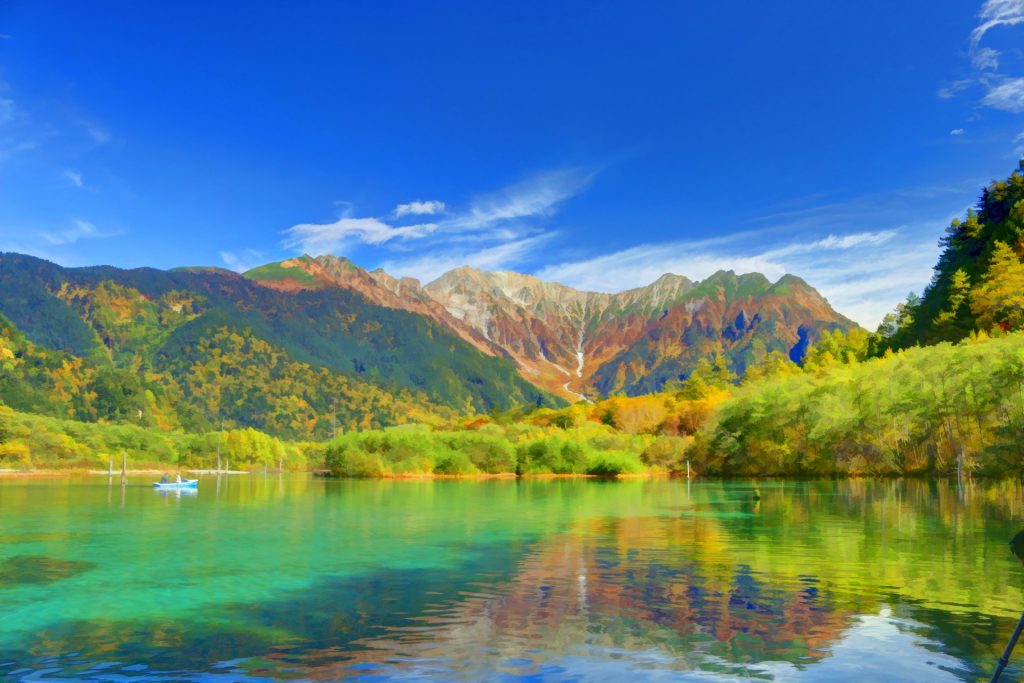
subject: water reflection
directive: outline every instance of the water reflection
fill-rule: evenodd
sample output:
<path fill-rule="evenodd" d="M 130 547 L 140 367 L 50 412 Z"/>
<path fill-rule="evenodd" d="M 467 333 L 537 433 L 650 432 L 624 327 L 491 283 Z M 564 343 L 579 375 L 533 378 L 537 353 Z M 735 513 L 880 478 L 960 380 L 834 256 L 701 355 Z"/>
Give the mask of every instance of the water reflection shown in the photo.
<path fill-rule="evenodd" d="M 0 483 L 0 510 L 25 528 L 0 535 L 0 555 L 89 563 L 89 571 L 67 573 L 41 593 L 23 585 L 0 589 L 24 627 L 0 626 L 0 677 L 87 680 L 216 680 L 462 679 L 628 680 L 975 680 L 993 666 L 1022 606 L 1021 573 L 1005 545 L 1021 520 L 1021 487 L 1011 483 L 988 485 L 909 481 L 783 482 L 321 482 L 277 476 L 234 480 L 188 502 L 127 487 L 126 509 L 147 535 L 183 535 L 195 541 L 194 555 L 144 554 L 105 498 L 85 485 L 12 488 Z M 73 605 L 74 597 L 115 581 L 123 589 L 116 604 Z M 45 518 L 29 519 L 42 500 L 49 506 Z M 46 521 L 51 535 L 31 529 Z"/>

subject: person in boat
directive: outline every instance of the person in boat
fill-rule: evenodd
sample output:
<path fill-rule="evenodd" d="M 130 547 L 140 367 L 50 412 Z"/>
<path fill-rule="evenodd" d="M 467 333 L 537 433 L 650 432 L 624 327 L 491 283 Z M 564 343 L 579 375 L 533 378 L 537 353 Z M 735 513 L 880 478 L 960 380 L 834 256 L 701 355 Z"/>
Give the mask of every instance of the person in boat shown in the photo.
<path fill-rule="evenodd" d="M 164 484 L 169 483 L 170 480 L 167 474 L 163 474 L 160 480 L 160 483 Z"/>
<path fill-rule="evenodd" d="M 182 484 L 182 480 L 180 472 L 179 471 L 176 475 L 176 483 L 180 484 L 181 482 Z"/>

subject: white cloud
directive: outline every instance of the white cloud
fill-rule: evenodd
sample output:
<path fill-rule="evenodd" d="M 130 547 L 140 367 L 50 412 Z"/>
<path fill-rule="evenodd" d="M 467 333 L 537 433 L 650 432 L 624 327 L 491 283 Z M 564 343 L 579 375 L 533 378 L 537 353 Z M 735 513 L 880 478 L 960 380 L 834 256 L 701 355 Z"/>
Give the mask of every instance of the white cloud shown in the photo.
<path fill-rule="evenodd" d="M 355 241 L 371 245 L 382 245 L 393 240 L 404 240 L 421 238 L 436 230 L 436 224 L 421 224 L 397 227 L 386 223 L 380 219 L 372 217 L 354 218 L 345 216 L 329 224 L 299 224 L 287 229 L 284 244 L 287 248 L 298 249 L 311 254 L 321 254 L 339 250 L 348 242 Z"/>
<path fill-rule="evenodd" d="M 245 249 L 240 252 L 224 251 L 219 252 L 221 259 L 228 269 L 241 273 L 261 265 L 267 264 L 267 260 L 261 252 L 253 249 Z"/>
<path fill-rule="evenodd" d="M 997 85 L 990 86 L 982 101 L 984 105 L 994 108 L 1015 113 L 1024 112 L 1024 77 L 1001 80 Z"/>
<path fill-rule="evenodd" d="M 551 215 L 561 203 L 579 193 L 593 180 L 596 173 L 577 168 L 570 168 L 538 174 L 524 181 L 509 186 L 498 192 L 482 196 L 473 201 L 468 211 L 448 222 L 448 227 L 458 230 L 478 230 L 490 227 L 498 223 Z"/>
<path fill-rule="evenodd" d="M 1024 0 L 985 0 L 979 15 L 981 22 L 971 33 L 971 42 L 972 50 L 975 50 L 986 33 L 993 28 L 1000 26 L 1012 26 L 1024 23 Z"/>
<path fill-rule="evenodd" d="M 433 200 L 423 201 L 417 200 L 411 202 L 398 205 L 393 212 L 396 218 L 400 218 L 406 215 L 433 215 L 441 213 L 445 210 L 445 202 L 438 200 Z"/>
<path fill-rule="evenodd" d="M 1024 113 L 1024 78 L 1008 76 L 1004 73 L 998 73 L 1003 53 L 991 47 L 982 47 L 981 42 L 988 32 L 997 27 L 1012 27 L 1024 24 L 1024 0 L 985 0 L 979 13 L 979 24 L 970 32 L 969 55 L 976 74 L 969 78 L 960 80 L 939 89 L 938 96 L 944 99 L 952 98 L 962 91 L 975 85 L 982 85 L 985 91 L 980 102 L 984 106 L 1013 113 Z M 963 133 L 963 129 L 954 129 L 950 135 L 959 135 Z M 1019 55 L 1019 51 L 1012 51 L 1008 54 Z"/>
<path fill-rule="evenodd" d="M 1016 156 L 1020 158 L 1024 158 L 1024 130 L 1015 137 L 1014 142 L 1016 145 L 1014 152 Z"/>
<path fill-rule="evenodd" d="M 824 249 L 848 249 L 860 246 L 885 244 L 896 236 L 896 231 L 892 230 L 864 232 L 839 236 L 831 234 L 824 238 L 811 243 L 806 250 L 813 251 Z"/>
<path fill-rule="evenodd" d="M 62 174 L 75 188 L 83 188 L 85 187 L 81 173 L 71 169 L 65 169 Z"/>
<path fill-rule="evenodd" d="M 975 67 L 980 70 L 994 70 L 998 69 L 1000 52 L 992 48 L 986 48 L 978 49 L 972 56 L 972 62 Z"/>
<path fill-rule="evenodd" d="M 962 128 L 955 128 L 957 129 L 952 129 L 949 134 L 952 136 L 960 136 L 964 134 L 965 132 L 966 131 Z"/>
<path fill-rule="evenodd" d="M 573 168 L 541 173 L 499 191 L 474 198 L 465 209 L 452 210 L 441 200 L 417 201 L 401 204 L 393 211 L 394 220 L 377 217 L 357 217 L 352 215 L 352 206 L 343 202 L 344 214 L 335 222 L 324 224 L 298 224 L 284 231 L 283 247 L 313 254 L 341 251 L 360 244 L 396 252 L 407 251 L 415 247 L 417 254 L 415 258 L 392 260 L 388 264 L 400 264 L 396 274 L 417 276 L 423 280 L 458 265 L 477 264 L 483 267 L 510 263 L 555 233 L 541 224 L 553 214 L 561 204 L 584 188 L 595 173 Z M 406 216 L 441 214 L 435 222 L 403 225 L 400 219 Z"/>
<path fill-rule="evenodd" d="M 72 227 L 62 231 L 56 232 L 46 232 L 40 233 L 42 238 L 51 245 L 56 246 L 64 246 L 74 244 L 83 239 L 93 239 L 111 237 L 116 233 L 102 233 L 98 232 L 93 224 L 87 221 L 79 219 L 75 219 L 72 223 Z"/>
<path fill-rule="evenodd" d="M 941 99 L 949 99 L 966 90 L 977 83 L 977 79 L 961 79 L 953 82 L 947 86 L 941 87 L 937 92 L 937 96 Z"/>

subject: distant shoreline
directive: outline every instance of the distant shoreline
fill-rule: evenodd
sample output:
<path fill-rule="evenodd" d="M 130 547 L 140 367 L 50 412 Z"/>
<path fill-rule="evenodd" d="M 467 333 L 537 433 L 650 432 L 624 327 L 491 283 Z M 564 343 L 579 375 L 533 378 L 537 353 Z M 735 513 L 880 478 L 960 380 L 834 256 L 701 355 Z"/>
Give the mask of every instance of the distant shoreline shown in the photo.
<path fill-rule="evenodd" d="M 322 470 L 295 470 L 286 472 L 292 474 L 307 474 L 312 477 L 325 479 L 404 480 L 463 479 L 632 479 L 659 478 L 670 478 L 679 476 L 666 471 L 653 471 L 649 472 L 612 475 L 536 473 L 525 474 L 507 473 L 439 474 L 428 473 L 392 474 L 376 477 L 356 477 L 334 476 Z M 121 473 L 118 469 L 111 474 L 106 470 L 69 468 L 67 469 L 48 469 L 26 470 L 0 469 L 0 479 L 9 478 L 50 478 L 88 476 L 109 476 L 117 479 Z M 207 475 L 211 476 L 224 475 L 246 475 L 261 474 L 262 470 L 243 470 L 221 471 L 205 469 L 181 469 L 182 474 Z M 157 469 L 130 469 L 125 472 L 129 476 L 140 476 L 147 475 L 160 476 L 172 471 L 180 471 L 175 468 Z M 268 474 L 282 474 L 280 470 L 268 470 Z"/>
<path fill-rule="evenodd" d="M 111 473 L 107 470 L 84 469 L 78 468 L 68 468 L 66 469 L 38 469 L 28 470 L 0 469 L 0 478 L 18 478 L 76 476 L 104 476 L 118 477 L 122 474 L 119 469 Z M 160 476 L 172 472 L 178 471 L 191 474 L 213 474 L 248 475 L 252 472 L 235 470 L 218 472 L 214 470 L 166 468 L 162 469 L 143 468 L 143 469 L 127 469 L 125 475 L 155 475 Z"/>

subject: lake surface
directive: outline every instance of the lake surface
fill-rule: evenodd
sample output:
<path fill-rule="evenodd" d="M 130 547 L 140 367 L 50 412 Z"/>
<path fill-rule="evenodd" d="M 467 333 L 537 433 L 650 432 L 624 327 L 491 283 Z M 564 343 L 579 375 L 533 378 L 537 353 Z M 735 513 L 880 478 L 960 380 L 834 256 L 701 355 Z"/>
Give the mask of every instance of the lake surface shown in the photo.
<path fill-rule="evenodd" d="M 905 481 L 739 482 L 664 480 L 323 481 L 300 475 L 201 478 L 198 494 L 156 493 L 145 478 L 108 486 L 107 478 L 0 479 L 0 679 L 41 681 L 516 680 L 628 680 L 931 681 L 986 680 L 1024 605 L 1024 569 L 1012 558 L 1006 542 L 1024 523 L 1024 493 L 1018 485 Z M 1021 676 L 1023 646 L 1006 680 Z"/>

